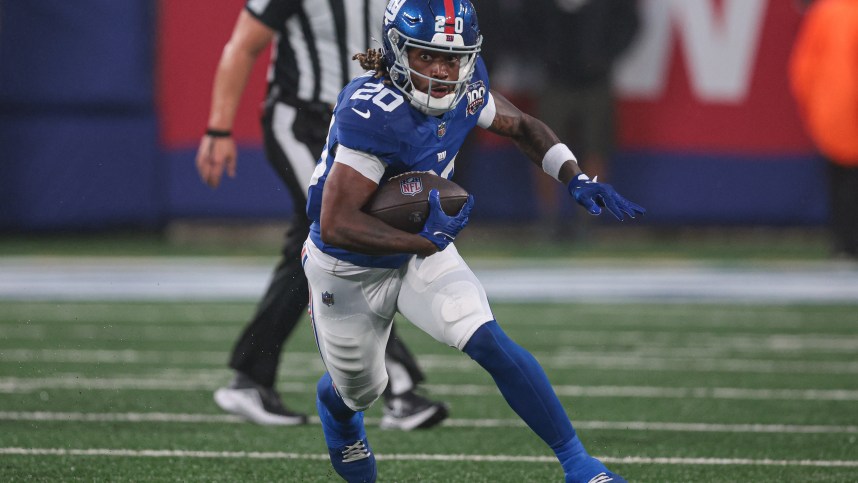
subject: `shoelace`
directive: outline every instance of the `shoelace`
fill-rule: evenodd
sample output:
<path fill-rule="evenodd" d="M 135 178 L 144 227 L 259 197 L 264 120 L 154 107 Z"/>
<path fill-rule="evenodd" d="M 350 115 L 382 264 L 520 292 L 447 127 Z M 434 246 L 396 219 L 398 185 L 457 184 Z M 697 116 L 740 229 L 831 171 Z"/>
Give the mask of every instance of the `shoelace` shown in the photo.
<path fill-rule="evenodd" d="M 588 483 L 606 483 L 614 480 L 612 479 L 614 478 L 609 477 L 606 473 L 602 472 L 593 477 Z"/>
<path fill-rule="evenodd" d="M 343 457 L 343 463 L 347 463 L 356 461 L 367 458 L 372 454 L 367 450 L 362 441 L 358 440 L 355 444 L 351 445 L 346 445 L 346 448 L 342 451 Z"/>

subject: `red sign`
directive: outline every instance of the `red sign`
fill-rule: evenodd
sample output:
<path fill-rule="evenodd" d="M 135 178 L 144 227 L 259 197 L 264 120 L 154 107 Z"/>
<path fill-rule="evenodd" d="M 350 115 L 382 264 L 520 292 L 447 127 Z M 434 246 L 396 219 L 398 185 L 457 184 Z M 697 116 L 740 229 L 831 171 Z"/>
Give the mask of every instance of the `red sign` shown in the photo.
<path fill-rule="evenodd" d="M 159 43 L 157 51 L 157 85 L 156 92 L 160 121 L 162 143 L 168 148 L 184 148 L 196 146 L 206 128 L 210 104 L 212 85 L 217 64 L 237 18 L 245 4 L 245 0 L 222 0 L 214 3 L 208 0 L 190 0 L 174 1 L 160 0 L 159 5 Z M 260 108 L 266 89 L 265 75 L 270 54 L 264 51 L 258 59 L 243 96 L 232 131 L 238 142 L 261 143 Z"/>
<path fill-rule="evenodd" d="M 645 150 L 768 154 L 793 154 L 811 151 L 811 145 L 801 125 L 788 87 L 787 64 L 801 16 L 792 0 L 640 0 L 643 27 L 629 55 L 618 68 L 617 81 L 620 99 L 618 122 L 620 147 Z M 215 67 L 245 0 L 224 0 L 215 8 L 207 0 L 160 1 L 157 93 L 163 141 L 168 148 L 196 146 L 206 126 Z M 265 75 L 269 53 L 260 55 L 242 99 L 233 131 L 239 142 L 260 143 L 259 110 L 265 91 Z M 527 102 L 518 104 L 526 110 Z"/>
<path fill-rule="evenodd" d="M 783 154 L 811 151 L 811 145 L 803 130 L 788 85 L 787 68 L 790 52 L 801 18 L 795 2 L 779 0 L 644 0 L 640 3 L 644 26 L 632 50 L 618 69 L 620 145 L 627 148 L 676 151 Z"/>

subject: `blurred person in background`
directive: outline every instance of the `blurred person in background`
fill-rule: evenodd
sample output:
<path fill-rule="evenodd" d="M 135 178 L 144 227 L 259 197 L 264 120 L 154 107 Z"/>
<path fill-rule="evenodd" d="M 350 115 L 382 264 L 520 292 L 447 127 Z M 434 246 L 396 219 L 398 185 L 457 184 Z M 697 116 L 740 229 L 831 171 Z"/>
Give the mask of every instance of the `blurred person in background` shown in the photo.
<path fill-rule="evenodd" d="M 639 14 L 636 0 L 534 0 L 522 13 L 536 17 L 528 21 L 539 25 L 538 46 L 533 46 L 527 50 L 535 53 L 548 81 L 544 87 L 536 91 L 538 116 L 562 138 L 568 140 L 576 149 L 582 169 L 604 181 L 610 181 L 609 159 L 615 148 L 615 98 L 612 80 L 613 69 L 616 62 L 632 43 L 639 29 Z M 564 223 L 560 218 L 561 201 L 565 196 L 544 177 L 538 175 L 535 179 L 540 207 L 541 224 L 557 238 L 569 239 L 570 234 L 562 232 L 573 226 L 579 230 L 586 230 L 586 223 Z M 584 232 L 570 235 L 585 236 Z"/>
<path fill-rule="evenodd" d="M 512 35 L 517 32 L 526 32 L 531 29 L 531 22 L 537 21 L 541 28 L 542 21 L 530 12 L 533 2 L 529 0 L 496 0 L 495 6 L 481 10 L 479 17 L 483 36 L 493 41 L 483 47 L 481 55 L 490 67 L 495 86 L 506 96 L 523 97 L 535 95 L 541 87 L 543 74 L 540 70 L 533 52 L 535 47 L 539 48 L 541 35 Z"/>
<path fill-rule="evenodd" d="M 351 56 L 366 51 L 380 35 L 381 21 L 388 0 L 338 0 L 327 2 L 311 0 L 249 0 L 238 16 L 231 38 L 225 46 L 215 74 L 208 125 L 196 157 L 196 165 L 202 181 L 212 188 L 217 188 L 225 171 L 231 178 L 236 175 L 237 148 L 231 133 L 238 106 L 256 59 L 271 43 L 273 47 L 262 124 L 266 157 L 290 192 L 294 212 L 282 251 L 282 257 L 275 269 L 266 292 L 253 316 L 235 344 L 229 364 L 236 373 L 229 386 L 217 390 L 213 398 L 222 409 L 259 424 L 292 425 L 306 423 L 307 416 L 288 409 L 274 388 L 283 345 L 301 318 L 308 304 L 308 285 L 300 261 L 301 247 L 309 232 L 309 223 L 305 211 L 310 178 L 324 146 L 337 94 L 348 81 L 363 72 Z M 407 347 L 395 336 L 391 336 L 386 347 L 386 361 L 390 383 L 384 391 L 385 402 L 381 428 L 408 430 L 434 426 L 447 417 L 447 405 L 427 399 L 414 391 L 424 376 Z"/>
<path fill-rule="evenodd" d="M 800 6 L 806 7 L 805 15 L 792 52 L 789 70 L 792 90 L 808 133 L 817 149 L 828 165 L 830 195 L 829 199 L 830 227 L 835 257 L 858 258 L 858 0 L 816 0 L 799 2 Z"/>

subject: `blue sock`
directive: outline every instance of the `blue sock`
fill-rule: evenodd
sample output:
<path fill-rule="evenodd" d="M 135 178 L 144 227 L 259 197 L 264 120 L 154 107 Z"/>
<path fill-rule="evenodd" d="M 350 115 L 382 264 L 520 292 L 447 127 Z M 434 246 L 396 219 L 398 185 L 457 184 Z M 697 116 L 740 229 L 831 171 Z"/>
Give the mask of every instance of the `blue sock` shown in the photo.
<path fill-rule="evenodd" d="M 508 337 L 496 321 L 492 320 L 479 328 L 470 339 L 463 351 L 489 372 L 509 405 L 535 433 L 554 450 L 567 476 L 567 481 L 586 481 L 594 475 L 607 469 L 599 461 L 591 457 L 584 448 L 541 366 L 531 354 Z"/>
<path fill-rule="evenodd" d="M 356 412 L 348 407 L 337 392 L 327 371 L 320 379 L 317 385 L 317 408 L 327 442 L 329 447 L 338 447 L 348 444 L 352 444 L 357 440 L 366 438 L 363 422 L 363 412 Z"/>

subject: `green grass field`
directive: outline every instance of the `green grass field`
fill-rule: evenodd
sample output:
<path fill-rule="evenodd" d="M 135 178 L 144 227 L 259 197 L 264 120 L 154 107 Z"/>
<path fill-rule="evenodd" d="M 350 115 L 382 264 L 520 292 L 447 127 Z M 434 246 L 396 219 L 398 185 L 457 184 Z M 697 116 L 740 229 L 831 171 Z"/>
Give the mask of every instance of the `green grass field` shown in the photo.
<path fill-rule="evenodd" d="M 493 304 L 503 328 L 540 359 L 590 452 L 602 458 L 632 482 L 858 482 L 858 305 L 616 304 Z M 329 465 L 319 424 L 286 428 L 259 427 L 221 413 L 212 400 L 212 392 L 231 378 L 226 363 L 232 344 L 254 308 L 254 300 L 212 302 L 30 301 L 0 298 L 0 480 L 5 481 L 338 481 Z M 404 321 L 398 321 L 400 331 L 428 374 L 427 393 L 451 404 L 451 418 L 441 428 L 409 433 L 379 431 L 380 406 L 367 412 L 370 440 L 379 459 L 380 482 L 562 482 L 562 472 L 548 449 L 509 409 L 488 376 L 467 357 L 430 339 Z M 563 263 L 658 264 L 662 261 L 723 265 L 816 263 L 827 258 L 826 242 L 817 232 L 770 233 L 744 230 L 739 236 L 713 231 L 624 236 L 626 232 L 606 232 L 586 243 L 523 243 L 498 231 L 472 229 L 458 245 L 465 258 L 488 257 L 503 265 L 506 256 L 550 265 L 559 256 Z M 227 241 L 191 234 L 189 244 L 157 234 L 128 233 L 57 236 L 0 236 L 0 257 L 37 256 L 43 265 L 55 257 L 130 256 L 269 256 L 273 266 L 278 242 Z M 279 387 L 289 406 L 313 414 L 314 384 L 323 370 L 306 320 L 284 348 Z"/>
<path fill-rule="evenodd" d="M 507 331 L 541 361 L 589 450 L 634 482 L 858 481 L 858 310 L 852 305 L 765 306 L 697 305 L 529 305 L 495 304 L 495 313 Z M 0 303 L 0 470 L 3 481 L 337 481 L 328 464 L 320 427 L 315 422 L 303 427 L 273 428 L 241 423 L 222 413 L 211 400 L 212 391 L 230 379 L 225 360 L 236 335 L 253 310 L 253 303 L 30 302 L 6 301 Z M 409 433 L 380 431 L 377 427 L 380 407 L 368 411 L 370 440 L 379 458 L 380 481 L 495 482 L 562 481 L 562 471 L 542 442 L 518 422 L 486 374 L 469 359 L 400 321 L 401 333 L 426 368 L 429 394 L 451 404 L 451 420 L 441 428 Z M 312 412 L 314 384 L 322 370 L 307 322 L 300 327 L 284 351 L 280 388 L 291 407 Z"/>

